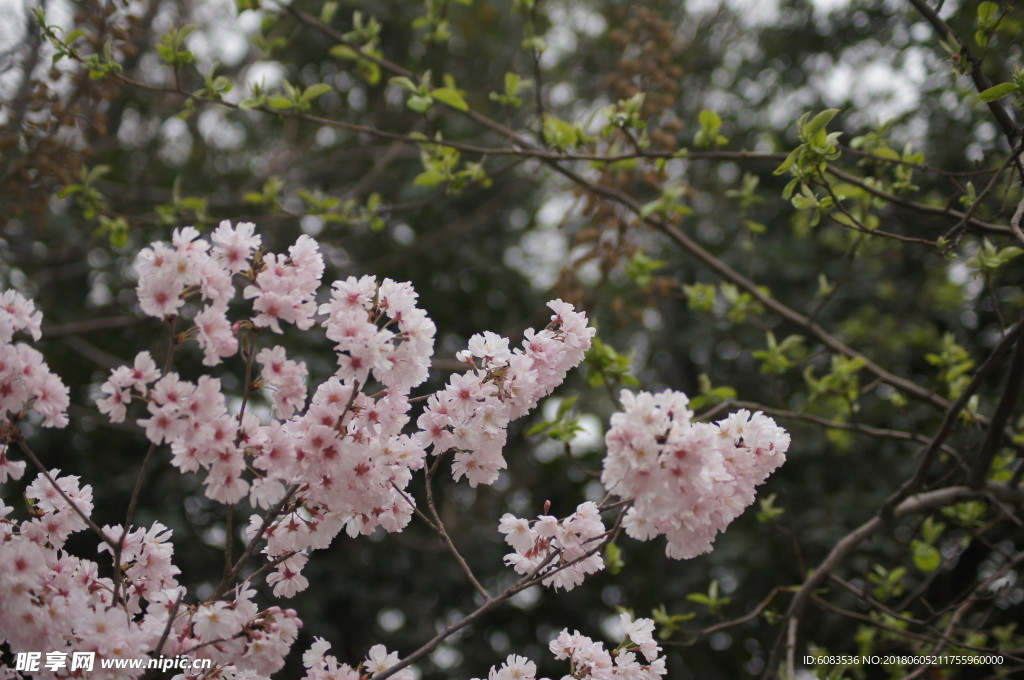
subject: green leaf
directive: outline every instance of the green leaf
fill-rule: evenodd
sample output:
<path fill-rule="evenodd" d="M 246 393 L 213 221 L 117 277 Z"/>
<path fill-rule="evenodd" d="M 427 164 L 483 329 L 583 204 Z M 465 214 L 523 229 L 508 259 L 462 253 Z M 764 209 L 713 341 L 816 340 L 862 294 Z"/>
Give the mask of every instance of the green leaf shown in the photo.
<path fill-rule="evenodd" d="M 419 91 L 419 87 L 409 78 L 405 76 L 396 76 L 389 79 L 388 83 L 398 86 L 411 92 L 416 93 Z"/>
<path fill-rule="evenodd" d="M 442 87 L 430 91 L 430 97 L 460 111 L 469 111 L 469 106 L 462 94 L 457 89 L 446 87 Z"/>
<path fill-rule="evenodd" d="M 531 436 L 539 434 L 545 431 L 555 423 L 552 421 L 544 421 L 534 425 L 527 430 L 526 433 L 527 436 Z"/>
<path fill-rule="evenodd" d="M 596 387 L 617 382 L 627 386 L 635 386 L 640 383 L 630 372 L 631 355 L 620 354 L 611 346 L 596 337 L 592 340 L 591 348 L 586 353 L 583 365 L 585 370 L 585 377 L 589 385 Z"/>
<path fill-rule="evenodd" d="M 295 108 L 295 102 L 288 98 L 280 95 L 268 97 L 267 103 L 270 107 L 276 110 L 285 110 Z"/>
<path fill-rule="evenodd" d="M 701 127 L 714 132 L 721 128 L 722 120 L 720 116 L 712 110 L 704 109 L 699 114 L 698 119 Z"/>
<path fill-rule="evenodd" d="M 123 218 L 118 218 L 112 226 L 110 230 L 109 240 L 112 246 L 118 248 L 124 248 L 128 243 L 128 233 L 127 224 Z"/>
<path fill-rule="evenodd" d="M 901 160 L 899 153 L 887 146 L 882 146 L 877 148 L 873 149 L 872 153 L 876 156 L 890 160 L 897 161 Z"/>
<path fill-rule="evenodd" d="M 575 125 L 550 114 L 544 114 L 543 129 L 544 137 L 548 143 L 560 150 L 564 150 L 578 145 L 583 142 L 584 138 L 582 131 Z"/>
<path fill-rule="evenodd" d="M 990 102 L 998 100 L 1017 91 L 1017 87 L 1015 83 L 1011 82 L 1004 82 L 982 91 L 979 95 L 980 99 L 984 102 Z"/>
<path fill-rule="evenodd" d="M 939 567 L 941 563 L 941 555 L 936 547 L 924 542 L 916 540 L 912 541 L 913 557 L 915 565 L 921 570 L 927 572 L 933 571 Z"/>
<path fill-rule="evenodd" d="M 694 141 L 696 146 L 700 147 L 719 146 L 726 144 L 729 140 L 718 133 L 722 125 L 722 120 L 718 113 L 711 110 L 705 109 L 700 112 L 698 118 L 701 127 L 696 136 Z"/>
<path fill-rule="evenodd" d="M 407 102 L 407 105 L 410 109 L 420 113 L 427 112 L 433 104 L 433 100 L 430 96 L 412 95 Z"/>
<path fill-rule="evenodd" d="M 527 89 L 532 85 L 532 81 L 524 79 L 514 72 L 506 72 L 504 79 L 505 93 L 509 95 L 517 95 Z"/>
<path fill-rule="evenodd" d="M 337 59 L 356 60 L 360 58 L 359 53 L 354 49 L 346 45 L 336 45 L 329 50 L 329 54 Z"/>
<path fill-rule="evenodd" d="M 785 512 L 784 508 L 776 507 L 774 504 L 778 494 L 773 493 L 765 498 L 759 499 L 759 509 L 757 515 L 757 520 L 762 523 L 766 523 L 775 520 Z"/>
<path fill-rule="evenodd" d="M 721 608 L 731 602 L 730 598 L 723 597 L 719 597 L 719 582 L 716 580 L 712 580 L 709 586 L 707 594 L 699 593 L 691 593 L 686 596 L 687 600 L 708 606 L 710 614 L 717 614 Z"/>
<path fill-rule="evenodd" d="M 110 173 L 112 169 L 110 166 L 101 164 L 95 166 L 85 173 L 83 179 L 83 183 L 87 185 L 92 183 Z"/>
<path fill-rule="evenodd" d="M 773 172 L 774 175 L 780 175 L 786 173 L 795 163 L 799 155 L 799 148 L 792 151 L 783 162 Z"/>
<path fill-rule="evenodd" d="M 435 187 L 445 182 L 446 177 L 444 174 L 436 170 L 428 170 L 417 175 L 413 182 L 414 186 Z"/>
<path fill-rule="evenodd" d="M 330 24 L 338 8 L 338 4 L 337 0 L 330 0 L 325 2 L 321 10 L 320 17 L 320 21 L 325 24 Z"/>
<path fill-rule="evenodd" d="M 81 184 L 73 184 L 63 187 L 57 194 L 57 199 L 63 199 L 72 196 L 82 191 L 83 188 Z"/>
<path fill-rule="evenodd" d="M 329 92 L 333 91 L 333 88 L 329 85 L 325 83 L 317 83 L 306 88 L 302 95 L 302 101 L 311 101 Z"/>
<path fill-rule="evenodd" d="M 653 279 L 653 273 L 667 265 L 666 261 L 652 259 L 648 257 L 643 253 L 638 251 L 633 256 L 630 261 L 626 265 L 625 269 L 627 276 L 639 286 L 644 287 L 650 284 Z"/>
<path fill-rule="evenodd" d="M 999 5 L 995 2 L 987 1 L 979 4 L 977 11 L 977 18 L 980 25 L 991 21 L 999 10 Z"/>
<path fill-rule="evenodd" d="M 559 419 L 563 418 L 568 412 L 577 402 L 579 398 L 578 396 L 572 396 L 562 400 L 558 406 L 557 417 Z"/>
<path fill-rule="evenodd" d="M 813 137 L 819 132 L 823 130 L 840 111 L 839 109 L 827 109 L 819 113 L 804 126 L 801 131 L 802 135 L 805 139 L 809 139 Z"/>
<path fill-rule="evenodd" d="M 662 605 L 652 610 L 652 617 L 659 628 L 659 639 L 666 640 L 671 638 L 674 633 L 679 630 L 678 623 L 692 619 L 696 617 L 696 613 L 676 614 L 669 614 L 665 606 Z"/>

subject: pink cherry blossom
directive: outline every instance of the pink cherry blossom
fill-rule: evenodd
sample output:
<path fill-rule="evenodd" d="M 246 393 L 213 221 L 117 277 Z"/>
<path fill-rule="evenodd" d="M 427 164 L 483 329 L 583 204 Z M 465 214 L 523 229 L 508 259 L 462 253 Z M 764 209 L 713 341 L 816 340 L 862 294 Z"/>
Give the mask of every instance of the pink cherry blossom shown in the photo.
<path fill-rule="evenodd" d="M 531 528 L 530 522 L 507 513 L 503 515 L 499 524 L 499 532 L 505 535 L 505 540 L 516 551 L 505 556 L 505 563 L 522 575 L 532 574 L 549 575 L 541 582 L 546 586 L 570 590 L 581 584 L 586 576 L 604 569 L 604 562 L 600 553 L 601 541 L 606 531 L 597 505 L 590 501 L 580 504 L 575 512 L 562 520 L 546 515 L 539 516 Z"/>
<path fill-rule="evenodd" d="M 607 451 L 601 480 L 609 491 L 633 502 L 622 523 L 626 533 L 637 540 L 648 540 L 658 535 L 667 536 L 666 554 L 677 559 L 686 559 L 709 551 L 717 534 L 725 529 L 754 499 L 754 488 L 783 462 L 790 442 L 789 435 L 768 416 L 740 411 L 715 424 L 690 422 L 692 415 L 685 394 L 670 391 L 654 394 L 623 391 L 619 397 L 624 410 L 613 415 L 606 439 Z"/>

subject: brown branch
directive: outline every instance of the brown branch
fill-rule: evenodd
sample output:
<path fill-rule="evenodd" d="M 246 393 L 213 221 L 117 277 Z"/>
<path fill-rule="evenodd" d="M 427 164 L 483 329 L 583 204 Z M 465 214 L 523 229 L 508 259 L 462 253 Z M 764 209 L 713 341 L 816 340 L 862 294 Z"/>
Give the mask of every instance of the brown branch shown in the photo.
<path fill-rule="evenodd" d="M 691 636 L 688 640 L 677 642 L 668 641 L 663 644 L 667 646 L 689 646 L 695 643 L 698 639 L 715 632 L 737 626 L 757 618 L 772 602 L 780 593 L 794 590 L 792 586 L 777 586 L 771 590 L 765 598 L 749 612 L 737 618 L 715 624 L 697 631 L 682 631 L 684 635 Z"/>
<path fill-rule="evenodd" d="M 76 335 L 103 330 L 136 326 L 147 322 L 146 320 L 136 316 L 116 316 L 103 318 L 90 319 L 58 325 L 44 325 L 41 330 L 43 338 L 49 339 L 72 335 Z"/>
<path fill-rule="evenodd" d="M 963 218 L 942 237 L 951 242 L 955 242 L 958 237 L 986 197 L 994 190 L 1005 170 L 1011 166 L 1016 161 L 1021 150 L 1019 144 L 1012 149 L 1010 154 L 975 199 L 969 206 Z M 1011 233 L 1013 231 L 1011 222 Z"/>
<path fill-rule="evenodd" d="M 624 514 L 623 510 L 618 516 L 614 527 L 606 533 L 596 546 L 576 559 L 560 565 L 553 570 L 542 572 L 561 553 L 553 552 L 540 564 L 529 573 L 497 595 L 487 599 L 475 610 L 458 621 L 447 626 L 427 642 L 388 669 L 374 675 L 374 680 L 384 680 L 429 654 L 450 636 L 473 623 L 505 601 L 521 591 L 538 584 L 558 572 L 571 567 L 577 563 L 587 559 L 604 548 L 619 532 Z"/>
<path fill-rule="evenodd" d="M 766 667 L 766 679 L 776 675 L 779 664 L 785 655 L 788 677 L 792 677 L 795 664 L 796 636 L 802 613 L 817 588 L 843 561 L 854 548 L 885 526 L 888 521 L 879 513 L 843 537 L 820 564 L 807 578 L 796 593 L 787 612 L 787 629 L 781 633 Z M 965 499 L 981 496 L 991 496 L 1006 502 L 1020 504 L 1024 503 L 1024 490 L 1013 488 L 1004 483 L 988 483 L 982 491 L 963 486 L 950 487 L 922 493 L 908 498 L 894 508 L 892 518 L 898 518 L 940 507 Z"/>
<path fill-rule="evenodd" d="M 267 529 L 282 513 L 289 504 L 293 496 L 299 490 L 299 485 L 293 485 L 286 492 L 284 497 L 264 518 L 259 528 L 247 545 L 245 550 L 228 573 L 223 575 L 221 581 L 209 599 L 214 600 L 221 598 L 227 592 L 245 564 L 255 552 L 256 547 L 262 539 Z"/>
<path fill-rule="evenodd" d="M 114 585 L 114 601 L 119 602 L 119 591 L 122 580 L 122 572 L 120 568 L 120 561 L 124 546 L 124 543 L 131 528 L 145 476 L 156 449 L 156 442 L 150 442 L 134 484 L 126 513 L 122 531 L 113 552 L 113 558 L 115 570 L 113 579 Z M 163 376 L 168 373 L 173 364 L 173 352 L 176 345 L 175 330 L 177 317 L 172 317 L 168 320 L 169 332 L 168 347 L 163 366 Z"/>
<path fill-rule="evenodd" d="M 939 429 L 926 450 L 913 476 L 903 484 L 884 504 L 881 512 L 882 516 L 888 516 L 898 503 L 918 489 L 924 481 L 933 460 L 955 425 L 960 414 L 972 395 L 977 391 L 1009 350 L 1017 342 L 1024 331 L 1024 322 L 1020 322 L 1016 327 L 1009 332 L 978 369 L 957 399 L 946 412 Z"/>
<path fill-rule="evenodd" d="M 951 209 L 929 205 L 915 201 L 884 191 L 856 176 L 832 165 L 827 165 L 826 171 L 838 178 L 857 187 L 886 202 L 909 210 L 938 217 L 952 218 L 962 221 L 979 230 L 1001 235 L 1008 235 L 1010 231 L 1008 227 L 981 220 L 970 216 L 963 212 Z"/>
<path fill-rule="evenodd" d="M 1024 376 L 1024 342 L 1017 341 L 1002 394 L 991 419 L 988 431 L 971 471 L 968 484 L 972 489 L 980 489 L 984 484 L 995 456 L 1004 436 L 1004 426 L 1008 423 L 1016 405 Z"/>
<path fill-rule="evenodd" d="M 442 541 L 472 585 L 485 600 L 489 600 L 492 596 L 477 578 L 447 532 L 445 525 L 437 510 L 433 490 L 433 479 L 445 454 L 440 454 L 433 464 L 425 468 L 425 484 L 427 505 L 428 511 L 433 520 L 430 524 Z"/>
<path fill-rule="evenodd" d="M 72 509 L 101 540 L 113 549 L 117 549 L 115 541 L 106 534 L 64 491 L 56 482 L 49 472 L 36 455 L 23 439 L 19 437 L 16 441 L 19 449 L 46 479 L 62 498 Z"/>
<path fill-rule="evenodd" d="M 965 43 L 941 17 L 923 0 L 908 0 L 938 33 L 942 39 L 951 38 L 959 45 L 961 60 L 965 60 L 970 65 L 970 75 L 979 93 L 993 86 L 982 71 L 982 64 L 971 52 Z M 1009 142 L 1011 148 L 1015 146 L 1020 134 L 1009 115 L 998 99 L 986 103 L 989 109 Z"/>
<path fill-rule="evenodd" d="M 1019 553 L 1014 558 L 979 583 L 972 591 L 972 595 L 965 598 L 952 614 L 940 638 L 939 642 L 931 653 L 938 654 L 952 641 L 952 634 L 957 624 L 964 616 L 971 607 L 980 597 L 974 595 L 987 589 L 998 579 L 1024 561 L 1024 553 Z M 911 680 L 922 676 L 929 666 L 923 664 L 902 679 Z M 962 646 L 954 642 L 955 646 Z"/>
<path fill-rule="evenodd" d="M 935 440 L 922 434 L 892 429 L 879 428 L 863 424 L 832 421 L 822 417 L 790 410 L 769 407 L 758 403 L 730 400 L 724 403 L 726 408 L 736 407 L 762 412 L 769 416 L 799 420 L 818 425 L 830 429 L 858 432 L 874 437 L 893 439 L 905 441 L 914 441 L 931 445 Z M 953 455 L 957 454 L 956 450 L 944 444 L 938 444 L 944 451 Z"/>
<path fill-rule="evenodd" d="M 848 222 L 842 221 L 829 214 L 829 217 L 839 225 L 866 235 L 882 237 L 908 244 L 924 245 L 930 247 L 935 247 L 935 242 L 927 239 L 906 236 L 876 228 L 870 228 L 855 216 L 844 206 L 840 197 L 834 191 L 831 185 L 822 174 L 820 178 L 820 185 L 824 187 L 827 193 L 840 213 L 847 218 Z"/>

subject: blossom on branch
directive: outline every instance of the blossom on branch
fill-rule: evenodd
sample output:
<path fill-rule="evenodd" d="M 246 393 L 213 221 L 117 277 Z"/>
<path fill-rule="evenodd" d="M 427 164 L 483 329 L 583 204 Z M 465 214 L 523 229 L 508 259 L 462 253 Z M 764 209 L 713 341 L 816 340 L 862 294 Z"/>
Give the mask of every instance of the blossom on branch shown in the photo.
<path fill-rule="evenodd" d="M 541 575 L 550 574 L 541 581 L 546 586 L 571 590 L 582 583 L 586 576 L 604 569 L 604 562 L 600 553 L 601 541 L 606 532 L 597 504 L 588 501 L 579 505 L 574 513 L 561 520 L 549 515 L 541 515 L 532 523 L 507 513 L 503 515 L 499 524 L 499 532 L 505 535 L 505 540 L 516 552 L 507 554 L 504 559 L 506 564 L 513 567 L 517 573 L 524 575 L 535 573 Z"/>
<path fill-rule="evenodd" d="M 41 416 L 43 427 L 64 428 L 68 421 L 66 412 L 69 404 L 69 391 L 60 378 L 51 372 L 40 352 L 24 343 L 13 343 L 14 334 L 20 331 L 26 332 L 38 341 L 41 336 L 40 327 L 42 316 L 32 301 L 14 291 L 5 291 L 0 294 L 0 432 L 4 431 L 6 422 L 15 423 L 22 418 L 23 412 L 32 411 Z M 20 477 L 16 467 L 4 464 L 6 444 L 0 443 L 0 484 L 9 476 Z"/>
<path fill-rule="evenodd" d="M 474 370 L 452 377 L 444 390 L 432 395 L 417 422 L 417 439 L 426 447 L 432 447 L 435 455 L 454 449 L 453 477 L 457 480 L 465 476 L 472 487 L 492 484 L 506 465 L 502 452 L 506 439 L 506 426 L 512 421 L 526 414 L 565 379 L 568 371 L 582 361 L 597 329 L 588 326 L 587 316 L 562 300 L 553 300 L 547 304 L 555 312 L 549 325 L 541 331 L 527 329 L 522 347 L 509 352 L 507 339 L 490 332 L 473 336 L 469 342 L 469 349 L 458 353 L 456 358 L 473 366 Z"/>
<path fill-rule="evenodd" d="M 608 451 L 603 465 L 602 482 L 609 491 L 633 502 L 622 523 L 628 535 L 639 540 L 648 540 L 660 534 L 667 537 L 666 555 L 677 559 L 686 559 L 708 552 L 717 534 L 722 531 L 753 502 L 756 487 L 784 462 L 790 439 L 788 433 L 763 414 L 741 410 L 714 424 L 693 422 L 686 395 L 679 392 L 635 393 L 624 390 L 619 397 L 624 409 L 612 416 L 610 428 L 605 439 Z"/>

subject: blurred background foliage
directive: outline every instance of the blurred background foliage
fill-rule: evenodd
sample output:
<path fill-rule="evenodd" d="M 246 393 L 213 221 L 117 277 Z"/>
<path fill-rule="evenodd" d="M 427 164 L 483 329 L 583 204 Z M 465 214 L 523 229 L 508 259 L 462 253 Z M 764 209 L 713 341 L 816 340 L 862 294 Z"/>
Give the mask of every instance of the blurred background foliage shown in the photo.
<path fill-rule="evenodd" d="M 1008 225 L 1022 193 L 1007 136 L 967 75 L 966 54 L 907 1 L 429 0 L 425 2 L 6 1 L 0 81 L 0 284 L 33 295 L 47 323 L 40 347 L 73 392 L 72 427 L 32 434 L 45 464 L 81 475 L 95 487 L 98 523 L 118 523 L 145 449 L 139 432 L 106 424 L 92 403 L 110 368 L 166 343 L 165 330 L 134 315 L 132 253 L 185 224 L 208 230 L 222 219 L 255 221 L 271 251 L 285 248 L 301 232 L 318 237 L 329 262 L 327 280 L 366 273 L 412 281 L 440 331 L 431 387 L 442 386 L 468 336 L 488 328 L 514 337 L 548 320 L 544 301 L 557 296 L 587 308 L 605 344 L 539 412 L 514 425 L 507 452 L 509 470 L 494 487 L 476 489 L 439 481 L 442 512 L 470 564 L 493 585 L 510 582 L 496 525 L 502 512 L 566 514 L 585 498 L 600 497 L 601 436 L 620 386 L 682 390 L 698 400 L 698 412 L 742 403 L 771 412 L 794 436 L 789 460 L 760 493 L 775 505 L 750 509 L 700 560 L 668 561 L 660 544 L 618 539 L 624 569 L 598 575 L 571 594 L 529 590 L 440 646 L 419 668 L 424 678 L 479 677 L 511 651 L 533 657 L 547 674 L 564 673 L 544 649 L 562 626 L 595 636 L 614 630 L 615 608 L 663 612 L 671 678 L 731 678 L 763 674 L 793 590 L 844 534 L 871 517 L 916 469 L 924 446 L 976 370 L 1022 314 L 1018 251 Z M 928 544 L 918 515 L 895 522 L 849 557 L 817 607 L 802 620 L 801 647 L 881 653 L 929 650 L 892 613 L 901 611 L 926 638 L 965 592 L 1021 553 L 1020 513 L 984 506 L 935 514 L 948 528 Z M 306 568 L 312 586 L 292 601 L 305 623 L 300 650 L 317 634 L 331 641 L 339 658 L 356 661 L 377 641 L 406 654 L 474 607 L 474 592 L 436 537 L 416 521 L 404 534 L 338 540 Z M 197 480 L 172 470 L 164 457 L 145 478 L 140 523 L 160 520 L 174 529 L 177 562 L 192 595 L 202 599 L 219 578 L 225 534 L 224 509 L 205 500 Z M 990 83 L 1019 82 L 1021 8 L 1000 2 L 993 21 L 973 2 L 946 0 L 939 13 L 957 32 Z M 1002 393 L 1000 370 L 977 390 L 921 488 L 961 483 Z M 801 114 L 838 108 L 827 130 L 842 132 L 837 169 L 783 199 L 790 173 L 772 173 L 798 144 Z M 1016 571 L 961 623 L 975 629 L 970 644 L 979 649 L 1022 649 L 1016 622 L 1024 593 Z M 646 218 L 683 233 L 706 252 L 823 331 L 936 398 L 917 398 L 781 315 Z M 570 396 L 582 429 L 570 443 L 527 432 Z M 309 333 L 285 336 L 321 380 L 334 363 L 324 338 Z M 1003 480 L 1020 470 L 1016 437 L 999 450 L 994 476 Z M 199 354 L 185 347 L 180 370 L 198 374 Z M 458 142 L 461 149 L 417 142 L 415 135 Z M 1000 101 L 1013 119 L 1018 89 Z M 75 548 L 90 555 L 93 538 L 81 535 Z M 719 598 L 700 602 L 714 582 Z M 1018 411 L 1005 426 L 1018 432 Z"/>

